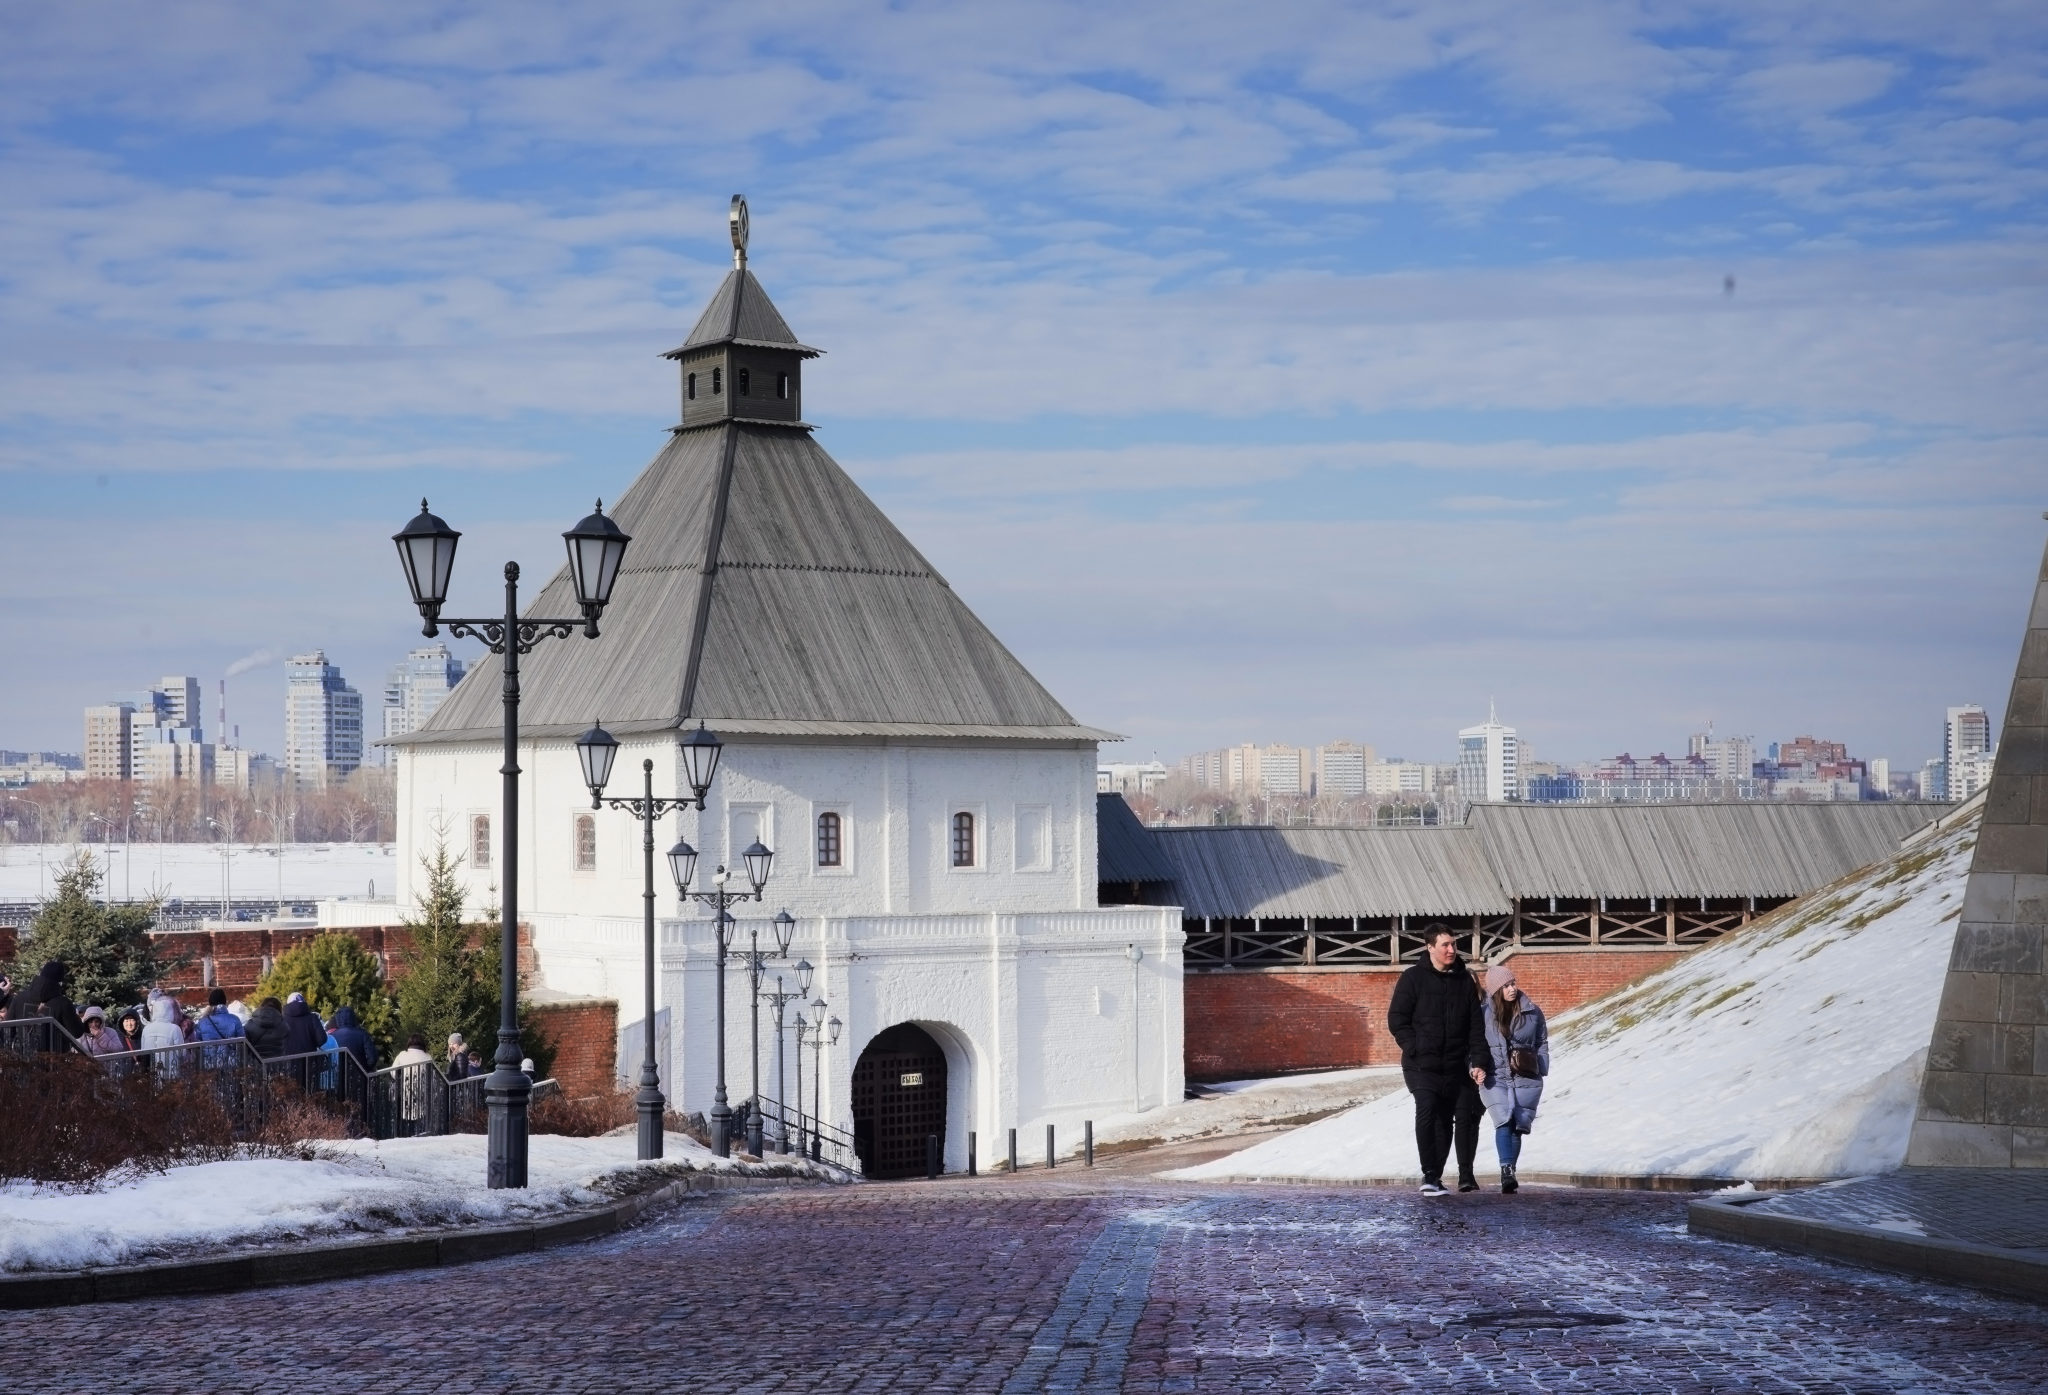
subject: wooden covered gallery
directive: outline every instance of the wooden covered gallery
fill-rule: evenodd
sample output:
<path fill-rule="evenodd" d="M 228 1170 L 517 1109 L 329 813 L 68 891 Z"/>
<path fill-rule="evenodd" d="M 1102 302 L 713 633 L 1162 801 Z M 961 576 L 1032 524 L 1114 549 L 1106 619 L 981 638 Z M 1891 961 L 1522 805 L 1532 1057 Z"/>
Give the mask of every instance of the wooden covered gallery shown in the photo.
<path fill-rule="evenodd" d="M 1476 806 L 1463 826 L 1428 828 L 1143 828 L 1114 795 L 1097 814 L 1104 899 L 1180 906 L 1185 934 L 1185 1051 L 1189 1079 L 1220 1079 L 1281 1071 L 1395 1063 L 1399 1052 L 1385 1030 L 1385 1006 L 1397 972 L 1420 957 L 1425 928 L 1439 922 L 1458 930 L 1470 959 L 1513 963 L 1524 986 L 1552 1012 L 1574 1006 L 1650 973 L 1777 906 L 1884 857 L 1946 806 L 1908 803 L 1553 806 L 1506 804 Z"/>

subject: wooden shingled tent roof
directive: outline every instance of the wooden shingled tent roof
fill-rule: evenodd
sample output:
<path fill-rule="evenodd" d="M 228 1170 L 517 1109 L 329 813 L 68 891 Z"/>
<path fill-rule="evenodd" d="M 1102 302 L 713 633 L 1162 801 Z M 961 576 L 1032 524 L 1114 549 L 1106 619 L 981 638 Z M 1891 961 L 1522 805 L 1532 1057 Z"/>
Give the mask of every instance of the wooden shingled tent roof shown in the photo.
<path fill-rule="evenodd" d="M 867 739 L 888 737 L 1080 743 L 1117 739 L 1114 734 L 1079 724 L 999 641 L 803 425 L 726 420 L 675 430 L 671 440 L 609 511 L 632 540 L 597 642 L 544 643 L 522 661 L 522 733 L 531 738 L 574 736 L 599 719 L 617 735 L 642 734 L 706 722 L 720 734 Z M 801 346 L 752 273 L 739 267 L 728 276 L 677 357 L 706 343 L 745 342 L 816 353 Z M 486 655 L 421 728 L 397 745 L 496 740 L 501 730 L 501 659 Z M 529 615 L 575 615 L 570 578 L 563 567 L 525 609 Z"/>

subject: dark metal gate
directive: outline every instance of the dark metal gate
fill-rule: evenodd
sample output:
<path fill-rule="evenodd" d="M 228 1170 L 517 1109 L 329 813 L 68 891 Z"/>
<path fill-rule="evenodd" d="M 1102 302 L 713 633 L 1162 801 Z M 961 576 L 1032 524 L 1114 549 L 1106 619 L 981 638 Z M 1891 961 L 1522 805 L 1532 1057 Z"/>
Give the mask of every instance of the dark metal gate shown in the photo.
<path fill-rule="evenodd" d="M 929 1034 L 913 1024 L 900 1024 L 881 1033 L 867 1046 L 855 1066 L 852 1078 L 855 1148 L 869 1179 L 898 1178 L 924 1174 L 927 1137 L 937 1134 L 943 1147 L 946 1130 L 946 1062 L 941 1048 Z"/>

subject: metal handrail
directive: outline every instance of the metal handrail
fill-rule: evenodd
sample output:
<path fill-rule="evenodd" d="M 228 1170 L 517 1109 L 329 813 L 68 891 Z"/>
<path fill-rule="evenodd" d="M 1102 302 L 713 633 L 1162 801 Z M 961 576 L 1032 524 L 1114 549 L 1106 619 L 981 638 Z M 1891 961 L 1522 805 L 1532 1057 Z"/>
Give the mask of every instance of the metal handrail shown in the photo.
<path fill-rule="evenodd" d="M 860 1170 L 852 1135 L 812 1117 L 799 1109 L 789 1109 L 776 1100 L 743 1101 L 741 1108 L 758 1107 L 764 1120 L 764 1136 L 767 1121 L 776 1120 L 782 1123 L 793 1143 L 792 1152 L 852 1170 Z"/>
<path fill-rule="evenodd" d="M 97 1059 L 55 1019 L 46 1017 L 0 1020 L 0 1052 L 17 1055 L 31 1055 L 36 1053 L 69 1049 L 90 1059 Z M 61 1047 L 55 1044 L 57 1040 L 65 1044 Z"/>

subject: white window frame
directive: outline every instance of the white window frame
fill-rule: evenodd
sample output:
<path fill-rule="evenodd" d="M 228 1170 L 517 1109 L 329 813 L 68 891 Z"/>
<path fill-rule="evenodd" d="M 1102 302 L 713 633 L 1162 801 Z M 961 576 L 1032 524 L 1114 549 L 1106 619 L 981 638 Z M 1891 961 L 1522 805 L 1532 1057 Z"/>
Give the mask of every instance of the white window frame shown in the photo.
<path fill-rule="evenodd" d="M 571 870 L 573 875 L 584 876 L 594 875 L 597 871 L 601 860 L 599 856 L 599 833 L 595 814 L 589 811 L 578 811 L 571 814 Z M 583 865 L 580 843 L 580 830 L 585 819 L 589 820 L 591 831 L 591 860 L 588 866 Z"/>
<path fill-rule="evenodd" d="M 945 871 L 953 874 L 970 875 L 986 874 L 988 867 L 988 846 L 989 830 L 986 806 L 978 803 L 956 802 L 947 805 L 941 833 Z M 954 816 L 962 813 L 972 816 L 974 833 L 973 864 L 968 866 L 955 865 L 953 857 Z"/>
<path fill-rule="evenodd" d="M 495 820 L 488 811 L 472 810 L 467 817 L 467 849 L 470 871 L 491 872 L 495 865 Z M 484 820 L 485 830 L 482 862 L 477 861 L 477 821 Z"/>
<path fill-rule="evenodd" d="M 855 866 L 854 821 L 848 808 L 842 804 L 821 804 L 812 805 L 809 823 L 811 866 L 814 873 L 821 876 L 853 876 Z M 818 863 L 818 825 L 823 816 L 829 813 L 839 818 L 840 862 L 838 866 L 826 866 Z"/>

